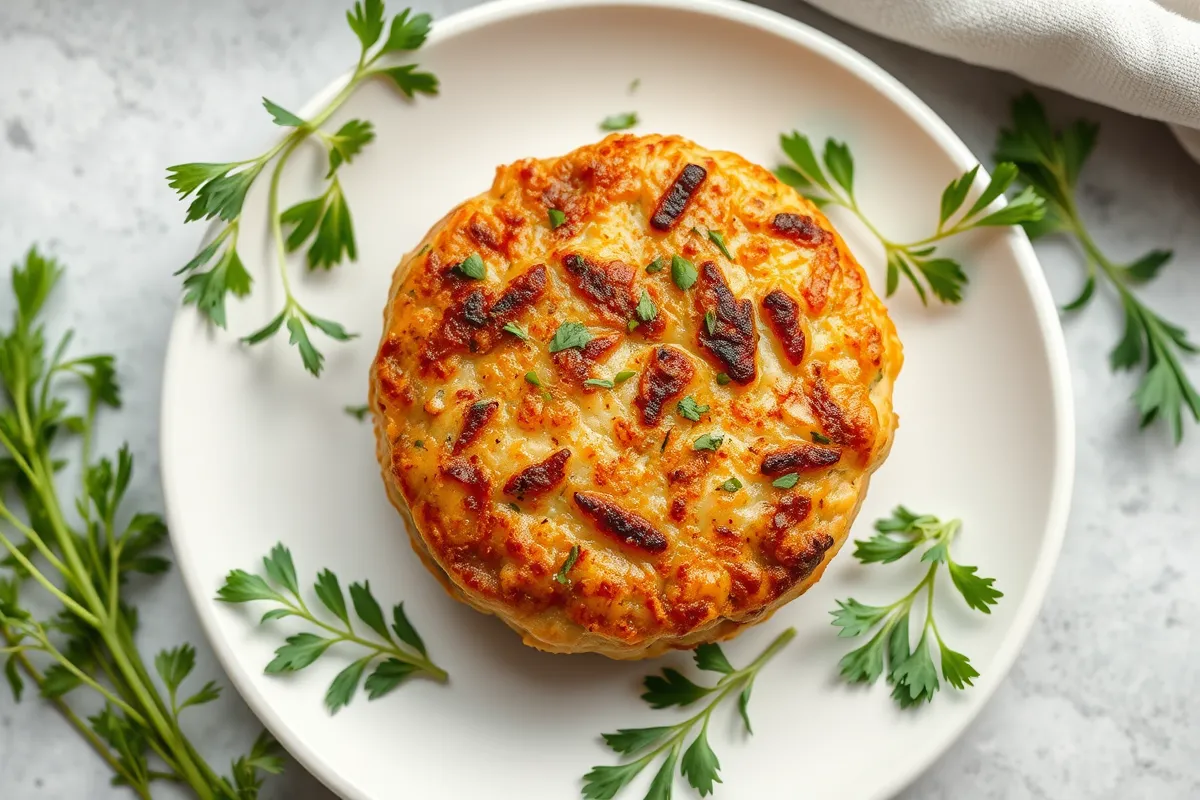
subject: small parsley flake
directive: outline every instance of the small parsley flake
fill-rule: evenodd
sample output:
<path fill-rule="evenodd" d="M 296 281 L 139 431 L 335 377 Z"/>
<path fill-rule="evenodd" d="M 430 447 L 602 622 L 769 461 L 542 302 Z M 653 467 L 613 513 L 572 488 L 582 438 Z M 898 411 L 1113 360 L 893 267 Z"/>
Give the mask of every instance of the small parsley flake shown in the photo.
<path fill-rule="evenodd" d="M 566 223 L 566 217 L 565 213 L 557 209 L 548 209 L 548 219 L 551 229 L 556 229 Z"/>
<path fill-rule="evenodd" d="M 486 269 L 483 261 L 481 257 L 478 253 L 472 253 L 466 259 L 452 267 L 452 271 L 464 277 L 475 280 L 483 280 L 486 276 Z"/>
<path fill-rule="evenodd" d="M 794 472 L 783 475 L 772 482 L 773 487 L 785 489 L 789 489 L 795 486 L 799 479 L 799 474 Z"/>
<path fill-rule="evenodd" d="M 609 379 L 585 379 L 584 385 L 592 386 L 609 389 L 614 388 L 614 382 Z"/>
<path fill-rule="evenodd" d="M 524 377 L 527 382 L 536 387 L 542 387 L 542 384 L 535 371 L 528 371 Z"/>
<path fill-rule="evenodd" d="M 645 272 L 652 274 L 662 271 L 664 266 L 662 256 L 657 257 L 645 267 Z"/>
<path fill-rule="evenodd" d="M 658 309 L 646 289 L 643 289 L 635 310 L 638 317 L 642 322 L 650 322 L 656 319 L 658 314 Z"/>
<path fill-rule="evenodd" d="M 811 438 L 814 443 L 826 445 L 832 444 L 832 440 L 820 433 L 815 431 L 810 433 Z"/>
<path fill-rule="evenodd" d="M 706 413 L 710 410 L 710 406 L 698 404 L 692 396 L 688 395 L 681 400 L 677 405 L 678 413 L 685 418 L 696 422 L 700 421 L 701 415 Z"/>
<path fill-rule="evenodd" d="M 549 352 L 553 353 L 572 348 L 583 348 L 593 337 L 584 325 L 578 322 L 564 322 L 556 331 L 549 345 Z"/>
<path fill-rule="evenodd" d="M 704 322 L 709 336 L 713 336 L 716 332 L 717 318 L 716 312 L 712 310 L 705 311 Z"/>
<path fill-rule="evenodd" d="M 717 231 L 709 230 L 708 233 L 708 237 L 718 248 L 727 259 L 731 261 L 735 261 L 727 248 L 723 234 Z"/>
<path fill-rule="evenodd" d="M 743 483 L 736 477 L 731 477 L 722 483 L 720 488 L 725 491 L 731 493 L 737 491 L 743 487 Z"/>
<path fill-rule="evenodd" d="M 637 373 L 631 370 L 624 370 L 617 373 L 614 377 L 614 382 L 619 384 L 630 378 L 635 376 Z"/>
<path fill-rule="evenodd" d="M 671 262 L 671 270 L 672 278 L 677 287 L 685 291 L 689 289 L 695 284 L 698 277 L 698 273 L 693 263 L 679 255 L 673 255 Z"/>
<path fill-rule="evenodd" d="M 716 378 L 718 385 L 725 385 L 729 384 L 732 380 L 730 376 L 726 372 L 722 372 L 717 374 Z"/>
<path fill-rule="evenodd" d="M 515 323 L 510 322 L 505 324 L 502 330 L 512 334 L 524 341 L 530 341 L 531 339 L 530 335 L 520 326 Z"/>
<path fill-rule="evenodd" d="M 631 333 L 639 326 L 639 322 L 635 319 L 628 320 L 626 325 L 627 331 Z"/>
<path fill-rule="evenodd" d="M 608 131 L 617 131 L 629 129 L 637 125 L 639 121 L 638 116 L 636 112 L 626 112 L 608 116 L 601 121 L 599 126 L 601 130 Z"/>
<path fill-rule="evenodd" d="M 554 577 L 554 580 L 560 584 L 570 586 L 571 580 L 568 574 L 577 561 L 580 553 L 580 547 L 573 544 L 564 562 Z"/>
<path fill-rule="evenodd" d="M 356 418 L 359 422 L 364 421 L 369 413 L 370 409 L 369 405 L 363 405 L 359 406 L 347 406 L 343 409 L 345 413 Z"/>
<path fill-rule="evenodd" d="M 417 449 L 424 449 L 425 445 L 423 440 L 418 439 L 413 441 L 413 447 Z"/>
<path fill-rule="evenodd" d="M 694 442 L 694 450 L 704 450 L 717 451 L 725 438 L 722 434 L 716 433 L 706 433 L 697 438 Z"/>

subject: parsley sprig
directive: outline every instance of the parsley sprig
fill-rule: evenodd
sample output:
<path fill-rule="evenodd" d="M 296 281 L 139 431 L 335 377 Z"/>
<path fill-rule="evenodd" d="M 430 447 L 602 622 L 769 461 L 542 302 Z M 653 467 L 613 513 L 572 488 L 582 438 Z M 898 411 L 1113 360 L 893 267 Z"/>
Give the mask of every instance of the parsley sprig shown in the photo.
<path fill-rule="evenodd" d="M 343 643 L 352 643 L 368 651 L 335 676 L 325 696 L 326 706 L 332 714 L 350 703 L 361 684 L 371 700 L 384 696 L 410 676 L 422 674 L 440 682 L 447 681 L 448 674 L 430 660 L 424 642 L 409 620 L 401 602 L 393 607 L 390 630 L 380 605 L 371 592 L 369 582 L 353 583 L 348 587 L 350 606 L 337 576 L 327 568 L 317 575 L 313 593 L 337 622 L 328 622 L 313 613 L 301 592 L 291 552 L 280 543 L 263 560 L 266 577 L 238 569 L 231 571 L 218 592 L 218 600 L 236 604 L 264 600 L 275 605 L 261 617 L 261 623 L 292 617 L 302 619 L 329 635 L 304 632 L 288 636 L 264 671 L 270 674 L 291 673 L 308 667 L 334 646 Z M 372 639 L 356 631 L 349 612 L 351 607 L 361 623 L 375 635 Z M 363 676 L 373 664 L 375 668 L 363 682 Z"/>
<path fill-rule="evenodd" d="M 819 206 L 839 205 L 854 213 L 885 248 L 887 268 L 886 293 L 889 297 L 897 290 L 901 274 L 910 281 L 923 303 L 928 303 L 927 290 L 944 303 L 960 303 L 968 277 L 957 260 L 937 255 L 937 242 L 975 228 L 1015 225 L 1040 219 L 1044 212 L 1042 199 L 1030 190 L 1011 199 L 1006 207 L 989 212 L 988 208 L 1013 183 L 1019 171 L 1012 163 L 998 163 L 984 191 L 965 211 L 961 211 L 980 171 L 978 165 L 950 183 L 942 193 L 938 226 L 934 233 L 916 241 L 903 243 L 890 240 L 869 219 L 860 207 L 854 193 L 854 160 L 848 145 L 830 138 L 826 140 L 822 160 L 818 158 L 807 136 L 794 131 L 781 136 L 781 147 L 793 164 L 778 167 L 774 173 L 780 180 L 797 189 Z"/>
<path fill-rule="evenodd" d="M 383 0 L 360 0 L 347 15 L 348 24 L 360 42 L 360 56 L 346 85 L 308 121 L 264 97 L 263 104 L 274 123 L 291 131 L 277 143 L 256 158 L 222 163 L 188 163 L 168 167 L 168 184 L 183 198 L 192 197 L 185 221 L 217 219 L 224 223 L 211 241 L 176 274 L 184 274 L 184 299 L 218 327 L 226 327 L 226 297 L 245 297 L 251 292 L 252 280 L 238 253 L 242 206 L 249 188 L 271 163 L 268 196 L 268 218 L 284 297 L 283 308 L 266 325 L 242 338 L 246 344 L 259 344 L 286 328 L 290 343 L 298 348 L 305 369 L 319 376 L 325 358 L 309 337 L 311 327 L 340 342 L 355 338 L 340 323 L 318 316 L 302 305 L 294 294 L 288 271 L 288 253 L 307 247 L 306 260 L 310 270 L 329 269 L 345 259 L 357 260 L 357 247 L 351 213 L 338 176 L 340 167 L 351 162 L 376 136 L 371 122 L 352 118 L 331 134 L 322 127 L 365 81 L 378 77 L 389 79 L 407 99 L 419 94 L 436 95 L 438 79 L 414 65 L 385 66 L 380 59 L 416 50 L 425 42 L 431 27 L 431 16 L 406 10 L 395 16 L 384 39 L 385 15 Z M 323 147 L 329 161 L 324 192 L 280 211 L 280 179 L 291 156 L 306 141 Z"/>
<path fill-rule="evenodd" d="M 673 668 L 664 668 L 661 675 L 649 675 L 644 679 L 645 692 L 641 697 L 654 709 L 689 706 L 703 699 L 709 698 L 704 708 L 692 716 L 674 725 L 622 730 L 602 735 L 605 743 L 617 753 L 630 756 L 642 753 L 637 759 L 621 765 L 594 767 L 584 778 L 583 797 L 587 800 L 610 800 L 649 765 L 661 757 L 663 761 L 644 800 L 670 800 L 675 768 L 679 764 L 681 774 L 702 797 L 713 793 L 713 784 L 722 782 L 719 776 L 720 763 L 708 740 L 707 734 L 711 716 L 724 699 L 734 692 L 738 692 L 738 708 L 747 732 L 752 733 L 748 705 L 754 681 L 764 665 L 795 636 L 795 630 L 790 628 L 781 633 L 753 662 L 740 670 L 733 667 L 718 644 L 703 644 L 696 648 L 693 655 L 697 667 L 702 670 L 720 673 L 722 677 L 712 686 L 700 686 Z M 684 744 L 697 725 L 700 729 L 686 750 Z"/>
<path fill-rule="evenodd" d="M 987 615 L 1003 594 L 993 587 L 994 579 L 977 576 L 977 567 L 958 564 L 950 555 L 950 547 L 961 528 L 960 520 L 943 522 L 931 515 L 918 515 L 899 505 L 890 517 L 876 522 L 876 535 L 867 540 L 856 540 L 854 556 L 862 563 L 894 563 L 927 544 L 920 561 L 930 563 L 925 575 L 909 593 L 887 606 L 869 606 L 851 598 L 837 603 L 832 624 L 840 628 L 840 637 L 855 637 L 879 628 L 865 645 L 847 654 L 840 661 L 841 675 L 847 682 L 873 684 L 886 670 L 887 682 L 893 686 L 892 697 L 902 709 L 930 701 L 939 688 L 938 671 L 934 664 L 932 650 L 935 641 L 940 655 L 942 677 L 957 690 L 969 686 L 979 674 L 965 655 L 948 648 L 937 625 L 934 602 L 935 579 L 941 565 L 947 568 L 952 582 L 968 606 Z M 921 593 L 925 591 L 925 615 L 916 647 L 910 649 L 910 617 Z"/>
<path fill-rule="evenodd" d="M 1183 328 L 1164 319 L 1140 300 L 1133 288 L 1152 280 L 1173 256 L 1170 251 L 1154 250 L 1126 264 L 1114 261 L 1100 250 L 1080 216 L 1074 194 L 1079 175 L 1096 142 L 1098 125 L 1079 119 L 1055 133 L 1040 102 L 1029 92 L 1013 100 L 1011 127 L 1000 132 L 996 156 L 1015 163 L 1023 183 L 1045 201 L 1047 212 L 1043 219 L 1024 226 L 1030 238 L 1062 232 L 1073 236 L 1084 252 L 1087 276 L 1081 293 L 1062 310 L 1075 312 L 1085 307 L 1094 297 L 1098 277 L 1102 276 L 1117 294 L 1125 316 L 1124 334 L 1109 356 L 1112 370 L 1131 369 L 1145 364 L 1145 373 L 1133 398 L 1144 428 L 1160 417 L 1166 420 L 1176 444 L 1183 440 L 1183 409 L 1189 409 L 1195 421 L 1200 421 L 1200 397 L 1180 362 L 1180 355 L 1198 352 Z"/>
<path fill-rule="evenodd" d="M 50 350 L 41 316 L 47 301 L 63 274 L 62 266 L 32 249 L 10 277 L 16 307 L 11 329 L 0 332 L 0 593 L 0 656 L 6 681 L 18 703 L 30 681 L 112 770 L 115 782 L 148 800 L 156 781 L 178 782 L 202 800 L 257 797 L 264 775 L 282 771 L 281 750 L 265 732 L 246 755 L 234 761 L 230 777 L 219 776 L 188 739 L 179 720 L 187 709 L 218 700 L 221 688 L 214 682 L 184 687 L 195 668 L 195 649 L 185 644 L 159 653 L 153 663 L 162 684 L 154 681 L 134 642 L 139 618 L 122 590 L 132 574 L 155 575 L 169 570 L 170 562 L 155 552 L 168 533 L 158 515 L 128 512 L 125 500 L 133 478 L 134 458 L 123 446 L 113 458 L 94 456 L 93 443 L 99 411 L 122 405 L 114 358 L 110 355 L 67 356 L 73 334 L 68 330 Z M 84 719 L 76 708 L 84 693 L 96 713 Z M 80 476 L 77 484 L 60 476 L 70 460 Z"/>

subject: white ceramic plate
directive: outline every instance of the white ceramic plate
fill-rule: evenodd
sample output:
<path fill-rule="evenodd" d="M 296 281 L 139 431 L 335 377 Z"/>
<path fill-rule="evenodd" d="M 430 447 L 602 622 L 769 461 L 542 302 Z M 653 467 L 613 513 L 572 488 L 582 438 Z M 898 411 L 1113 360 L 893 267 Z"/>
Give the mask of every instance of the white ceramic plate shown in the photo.
<path fill-rule="evenodd" d="M 175 552 L 207 633 L 231 678 L 248 703 L 293 754 L 331 788 L 347 798 L 571 798 L 590 766 L 616 762 L 597 737 L 604 730 L 673 722 L 677 713 L 650 710 L 638 699 L 640 678 L 664 664 L 688 664 L 684 653 L 653 663 L 616 663 L 597 656 L 553 657 L 527 648 L 503 625 L 452 601 L 419 563 L 381 486 L 370 427 L 342 413 L 343 406 L 363 403 L 391 273 L 398 260 L 448 208 L 489 186 L 495 165 L 527 156 L 552 156 L 599 138 L 597 121 L 614 112 L 639 111 L 638 132 L 676 133 L 772 167 L 779 161 L 777 134 L 790 129 L 848 140 L 857 159 L 858 196 L 876 225 L 902 240 L 929 233 L 943 186 L 976 161 L 944 123 L 896 81 L 846 47 L 785 17 L 746 5 L 704 0 L 593 2 L 515 0 L 476 8 L 439 22 L 419 61 L 442 79 L 442 96 L 409 105 L 382 85 L 365 86 L 333 121 L 358 116 L 375 121 L 380 136 L 342 176 L 357 225 L 361 259 L 332 273 L 298 279 L 305 305 L 362 333 L 351 345 L 324 342 L 328 371 L 315 381 L 281 340 L 250 351 L 229 334 L 209 331 L 191 308 L 180 311 L 171 336 L 163 400 L 163 474 Z M 718 797 L 884 798 L 904 787 L 959 735 L 1004 677 L 1039 609 L 1064 531 L 1072 473 L 1073 433 L 1065 354 L 1054 306 L 1026 237 L 1016 231 L 992 231 L 948 246 L 965 261 L 972 283 L 961 307 L 922 307 L 906 285 L 889 304 L 907 352 L 894 400 L 902 421 L 890 459 L 873 482 L 855 533 L 898 503 L 965 520 L 958 557 L 995 577 L 1006 596 L 990 618 L 964 610 L 944 591 L 944 632 L 983 672 L 974 690 L 945 690 L 916 713 L 897 710 L 883 685 L 855 691 L 836 680 L 836 662 L 853 644 L 836 638 L 828 614 L 837 597 L 889 602 L 913 584 L 919 566 L 862 567 L 844 552 L 814 590 L 725 647 L 734 663 L 744 663 L 789 624 L 800 634 L 761 674 L 752 703 L 755 737 L 741 734 L 731 709 L 720 711 L 710 734 L 723 767 Z M 251 568 L 280 539 L 290 546 L 306 579 L 327 566 L 348 580 L 368 578 L 382 602 L 403 600 L 436 659 L 453 677 L 449 687 L 418 680 L 378 702 L 362 698 L 332 719 L 322 707 L 322 692 L 345 661 L 328 656 L 302 674 L 282 679 L 262 674 L 284 631 L 258 628 L 255 614 L 211 600 L 229 568 Z M 230 331 L 244 334 L 271 317 L 280 299 L 265 238 L 265 195 L 260 186 L 247 200 L 240 252 L 258 279 L 254 296 L 230 309 Z M 882 251 L 851 220 L 834 215 L 877 287 L 882 285 Z M 300 161 L 285 179 L 285 201 L 313 195 L 320 170 L 315 153 L 310 165 Z M 652 769 L 621 797 L 642 798 Z"/>

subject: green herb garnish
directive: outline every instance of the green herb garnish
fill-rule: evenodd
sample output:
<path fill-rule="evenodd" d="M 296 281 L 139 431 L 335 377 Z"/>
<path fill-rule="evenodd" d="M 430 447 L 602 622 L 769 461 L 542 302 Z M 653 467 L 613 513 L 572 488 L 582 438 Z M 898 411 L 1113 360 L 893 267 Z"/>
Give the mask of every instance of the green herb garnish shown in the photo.
<path fill-rule="evenodd" d="M 614 382 L 619 384 L 630 378 L 634 377 L 637 373 L 631 370 L 624 370 L 618 372 L 614 377 Z"/>
<path fill-rule="evenodd" d="M 694 441 L 694 450 L 704 450 L 717 451 L 724 439 L 724 435 L 717 433 L 704 433 Z"/>
<path fill-rule="evenodd" d="M 588 386 L 594 386 L 602 388 L 607 388 L 609 389 L 614 388 L 614 382 L 609 379 L 586 379 L 583 383 Z"/>
<path fill-rule="evenodd" d="M 814 443 L 826 445 L 832 444 L 832 440 L 820 433 L 813 430 L 810 434 L 810 438 Z"/>
<path fill-rule="evenodd" d="M 972 679 L 979 675 L 966 656 L 947 647 L 937 625 L 934 601 L 935 577 L 941 565 L 947 566 L 952 583 L 970 608 L 987 614 L 1003 595 L 993 587 L 994 579 L 977 576 L 977 567 L 961 565 L 950 558 L 950 546 L 962 526 L 957 519 L 944 523 L 930 515 L 917 515 L 901 506 L 895 509 L 893 516 L 876 522 L 876 535 L 868 540 L 856 540 L 854 556 L 863 564 L 878 563 L 887 564 L 904 558 L 920 546 L 929 545 L 920 560 L 930 563 L 925 575 L 913 590 L 896 602 L 886 606 L 869 606 L 854 600 L 839 601 L 832 624 L 840 628 L 839 637 L 855 637 L 881 626 L 868 643 L 844 656 L 840 663 L 842 678 L 851 683 L 873 683 L 886 671 L 887 682 L 893 686 L 892 698 L 904 709 L 930 701 L 940 686 L 931 651 L 935 640 L 940 654 L 942 677 L 957 690 L 972 685 Z M 910 650 L 910 613 L 921 591 L 926 591 L 925 616 L 916 647 Z"/>
<path fill-rule="evenodd" d="M 554 576 L 554 580 L 562 585 L 568 586 L 572 583 L 568 574 L 577 561 L 580 553 L 580 548 L 577 544 L 572 546 L 566 558 L 558 571 Z"/>
<path fill-rule="evenodd" d="M 359 421 L 364 421 L 369 413 L 370 409 L 369 405 L 363 405 L 359 406 L 347 406 L 343 409 L 345 413 L 355 418 Z"/>
<path fill-rule="evenodd" d="M 624 730 L 603 734 L 604 742 L 618 754 L 639 757 L 622 765 L 593 767 L 584 777 L 583 797 L 587 800 L 611 800 L 648 766 L 661 758 L 662 764 L 651 784 L 646 800 L 669 800 L 675 767 L 679 765 L 681 774 L 703 797 L 713 792 L 714 784 L 722 782 L 719 776 L 720 763 L 708 740 L 707 731 L 711 715 L 725 698 L 737 692 L 739 713 L 748 733 L 752 733 L 748 707 L 754 681 L 763 666 L 795 636 L 795 629 L 789 628 L 777 637 L 758 658 L 742 669 L 734 669 L 718 644 L 701 644 L 692 655 L 698 669 L 719 673 L 721 677 L 714 686 L 699 686 L 674 668 L 664 668 L 661 675 L 650 675 L 644 680 L 645 692 L 641 697 L 653 708 L 685 707 L 711 697 L 701 711 L 674 725 Z M 683 747 L 689 735 L 698 725 L 700 730 L 689 746 Z"/>
<path fill-rule="evenodd" d="M 553 353 L 572 348 L 582 348 L 593 338 L 591 334 L 583 324 L 576 322 L 564 322 L 556 331 L 549 345 L 549 352 Z"/>
<path fill-rule="evenodd" d="M 791 489 L 796 485 L 799 479 L 799 474 L 794 472 L 792 473 L 788 473 L 772 481 L 772 486 L 783 489 Z"/>
<path fill-rule="evenodd" d="M 265 325 L 242 339 L 247 344 L 260 343 L 286 328 L 290 343 L 298 348 L 305 368 L 319 376 L 325 358 L 309 338 L 309 325 L 340 342 L 354 338 L 339 323 L 319 317 L 301 305 L 293 293 L 287 267 L 287 254 L 308 245 L 306 260 L 310 269 L 328 269 L 345 259 L 356 260 L 357 250 L 352 219 L 339 179 L 339 168 L 353 160 L 375 137 L 372 123 L 352 118 L 331 134 L 322 127 L 365 81 L 378 77 L 386 78 L 406 97 L 438 94 L 438 81 L 432 74 L 419 71 L 415 64 L 392 67 L 379 66 L 382 56 L 416 50 L 424 43 L 431 27 L 431 16 L 405 10 L 394 17 L 387 38 L 383 38 L 385 24 L 384 3 L 374 0 L 357 3 L 346 19 L 360 43 L 360 56 L 347 84 L 308 121 L 267 99 L 263 102 L 274 123 L 289 130 L 281 140 L 256 158 L 223 163 L 188 163 L 168 167 L 168 184 L 183 198 L 193 197 L 185 221 L 220 219 L 224 223 L 213 238 L 178 273 L 185 273 L 183 303 L 192 305 L 213 324 L 225 328 L 227 296 L 244 297 L 251 292 L 252 280 L 238 254 L 244 200 L 251 186 L 272 161 L 266 211 L 283 294 L 283 308 Z M 302 143 L 312 140 L 324 148 L 328 157 L 327 186 L 321 194 L 280 211 L 280 183 L 285 166 Z"/>
<path fill-rule="evenodd" d="M 696 422 L 700 421 L 701 415 L 706 413 L 710 410 L 710 406 L 698 404 L 693 397 L 689 395 L 683 398 L 677 405 L 678 413 L 685 418 Z"/>
<path fill-rule="evenodd" d="M 710 229 L 707 234 L 709 239 L 714 243 L 726 258 L 732 262 L 734 259 L 727 248 L 725 238 L 720 232 Z"/>
<path fill-rule="evenodd" d="M 639 121 L 638 116 L 636 112 L 627 112 L 608 116 L 601 121 L 599 126 L 602 131 L 617 131 L 629 129 L 637 125 Z"/>
<path fill-rule="evenodd" d="M 530 341 L 531 338 L 528 332 L 518 324 L 510 322 L 505 324 L 502 329 L 504 331 L 516 336 L 524 341 Z"/>
<path fill-rule="evenodd" d="M 847 145 L 832 139 L 826 141 L 822 166 L 808 138 L 797 132 L 781 135 L 781 146 L 793 164 L 779 167 L 775 173 L 780 180 L 794 187 L 819 205 L 840 205 L 854 213 L 884 246 L 887 264 L 886 295 L 891 296 L 897 288 L 901 273 L 911 282 L 923 302 L 927 302 L 926 284 L 935 297 L 946 303 L 959 303 L 968 279 L 960 263 L 950 258 L 934 257 L 937 242 L 974 228 L 1013 225 L 1040 219 L 1044 213 L 1043 201 L 1032 192 L 1025 192 L 1010 200 L 1006 207 L 988 213 L 987 208 L 1011 185 L 1018 170 L 1012 163 L 998 163 L 988 184 L 979 197 L 955 223 L 950 221 L 963 205 L 974 184 L 978 171 L 977 166 L 949 184 L 943 193 L 938 226 L 933 235 L 908 243 L 897 243 L 884 236 L 862 212 L 854 195 L 854 160 Z"/>
<path fill-rule="evenodd" d="M 664 268 L 662 256 L 657 257 L 645 267 L 645 272 L 653 274 L 661 271 Z"/>
<path fill-rule="evenodd" d="M 687 259 L 679 255 L 673 255 L 671 261 L 671 273 L 673 281 L 679 289 L 687 291 L 695 284 L 698 277 L 698 273 L 694 265 Z"/>
<path fill-rule="evenodd" d="M 566 217 L 565 213 L 557 209 L 548 209 L 548 219 L 551 229 L 556 229 L 566 223 Z"/>
<path fill-rule="evenodd" d="M 188 643 L 159 652 L 150 667 L 135 646 L 138 612 L 126 590 L 130 577 L 164 574 L 172 564 L 158 552 L 168 530 L 158 514 L 131 512 L 126 501 L 134 479 L 134 459 L 127 446 L 111 457 L 96 458 L 92 448 L 101 411 L 122 405 L 114 356 L 106 354 L 68 356 L 72 333 L 69 329 L 48 349 L 42 312 L 64 269 L 32 248 L 11 274 L 13 325 L 0 335 L 0 554 L 0 661 L 15 702 L 22 700 L 28 680 L 111 769 L 114 784 L 127 786 L 138 798 L 150 798 L 154 780 L 172 781 L 197 798 L 257 798 L 265 774 L 283 771 L 282 751 L 268 733 L 260 735 L 248 754 L 235 759 L 230 777 L 219 776 L 189 740 L 179 719 L 188 709 L 218 700 L 222 689 L 215 681 L 184 687 L 195 668 L 195 651 Z"/>
<path fill-rule="evenodd" d="M 645 322 L 650 322 L 657 318 L 658 310 L 647 290 L 643 289 L 635 310 L 635 312 L 640 321 Z"/>
<path fill-rule="evenodd" d="M 302 595 L 290 551 L 278 543 L 263 560 L 266 577 L 241 570 L 232 570 L 217 594 L 218 600 L 236 604 L 265 600 L 276 606 L 263 614 L 262 623 L 288 617 L 301 618 L 330 636 L 308 632 L 289 635 L 265 670 L 269 675 L 299 671 L 312 664 L 334 645 L 349 641 L 368 652 L 336 675 L 325 696 L 325 703 L 331 715 L 350 703 L 361 683 L 372 700 L 391 692 L 407 677 L 422 674 L 441 682 L 447 681 L 447 673 L 429 659 L 424 642 L 408 619 L 401 603 L 393 606 L 390 630 L 378 601 L 372 595 L 368 581 L 349 584 L 349 594 L 356 617 L 375 637 L 360 636 L 351 620 L 344 593 L 336 575 L 327 569 L 318 574 L 313 592 L 336 621 L 328 622 L 312 613 Z M 363 683 L 363 675 L 374 663 L 374 669 Z"/>
<path fill-rule="evenodd" d="M 715 334 L 717 323 L 717 316 L 716 312 L 712 310 L 707 310 L 704 315 L 704 323 L 709 336 L 711 336 Z"/>
<path fill-rule="evenodd" d="M 478 253 L 473 253 L 462 261 L 452 267 L 451 271 L 465 278 L 476 280 L 482 280 L 486 278 L 486 268 L 482 259 Z"/>
<path fill-rule="evenodd" d="M 729 384 L 732 380 L 730 376 L 726 372 L 717 373 L 716 380 L 719 385 L 725 385 Z"/>
<path fill-rule="evenodd" d="M 533 386 L 541 388 L 542 384 L 538 376 L 535 371 L 530 371 L 525 374 L 524 379 Z"/>
<path fill-rule="evenodd" d="M 743 487 L 743 483 L 736 477 L 732 477 L 721 483 L 721 489 L 727 492 L 735 492 Z"/>
<path fill-rule="evenodd" d="M 1062 310 L 1074 312 L 1088 305 L 1094 294 L 1098 274 L 1103 276 L 1119 297 L 1125 318 L 1124 335 L 1108 357 L 1112 370 L 1131 369 L 1145 364 L 1145 373 L 1133 398 L 1144 427 L 1163 417 L 1177 445 L 1183 438 L 1183 409 L 1189 410 L 1194 420 L 1200 421 L 1200 396 L 1179 361 L 1180 354 L 1194 354 L 1198 350 L 1183 328 L 1161 317 L 1134 294 L 1133 288 L 1153 279 L 1173 255 L 1170 251 L 1154 250 L 1126 264 L 1115 262 L 1100 250 L 1080 216 L 1075 199 L 1076 184 L 1081 171 L 1094 146 L 1099 126 L 1080 119 L 1057 133 L 1053 130 L 1039 101 L 1028 92 L 1014 100 L 1012 128 L 1001 132 L 996 156 L 1016 163 L 1020 179 L 1047 204 L 1045 218 L 1024 225 L 1030 238 L 1064 232 L 1074 237 L 1083 251 L 1088 274 L 1081 293 Z"/>

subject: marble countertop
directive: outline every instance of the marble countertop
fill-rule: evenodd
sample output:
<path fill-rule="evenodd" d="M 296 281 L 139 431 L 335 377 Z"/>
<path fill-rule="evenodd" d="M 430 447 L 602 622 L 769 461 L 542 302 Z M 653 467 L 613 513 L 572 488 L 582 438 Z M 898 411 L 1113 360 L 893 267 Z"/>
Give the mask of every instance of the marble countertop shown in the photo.
<path fill-rule="evenodd" d="M 167 330 L 178 303 L 178 280 L 171 273 L 197 246 L 198 229 L 181 225 L 181 210 L 163 181 L 163 166 L 203 155 L 238 154 L 263 135 L 259 92 L 294 105 L 343 69 L 348 41 L 338 19 L 345 0 L 3 0 L 0 13 L 0 260 L 8 264 L 36 242 L 67 263 L 72 276 L 56 301 L 56 319 L 77 329 L 81 346 L 118 354 L 126 409 L 103 426 L 102 448 L 128 440 L 139 459 L 132 502 L 144 507 L 162 507 L 156 467 L 159 394 Z M 1107 295 L 1078 316 L 1065 320 L 1078 424 L 1078 472 L 1065 548 L 1040 618 L 1007 681 L 960 741 L 902 796 L 909 798 L 1190 798 L 1200 796 L 1200 660 L 1195 657 L 1200 615 L 1200 427 L 1191 425 L 1182 448 L 1172 446 L 1162 427 L 1140 434 L 1129 398 L 1137 378 L 1109 373 L 1105 357 L 1119 335 L 1119 311 Z M 1039 90 L 1056 119 L 1085 115 L 1102 123 L 1101 142 L 1083 176 L 1080 205 L 1102 248 L 1119 259 L 1170 246 L 1177 258 L 1143 294 L 1163 315 L 1200 331 L 1200 165 L 1190 161 L 1163 126 Z M 770 0 L 767 4 L 835 36 L 874 60 L 921 96 L 978 155 L 986 156 L 1023 81 L 922 53 L 857 31 L 791 0 Z M 4 691 L 0 695 L 0 798 L 60 800 L 128 796 L 108 786 L 108 771 L 47 707 L 32 698 L 17 706 Z M 144 652 L 188 639 L 200 648 L 198 674 L 219 674 L 177 575 L 134 590 L 142 612 Z M 259 727 L 232 690 L 223 702 L 198 711 L 188 732 L 218 763 L 247 745 Z M 1081 262 L 1067 242 L 1045 242 L 1036 247 L 1056 297 L 1068 300 L 1081 281 Z M 294 765 L 263 796 L 307 800 L 330 795 Z M 423 3 L 440 16 L 473 3 L 468 0 Z M 1188 365 L 1200 381 L 1200 360 Z M 6 292 L 0 314 L 10 314 Z"/>

